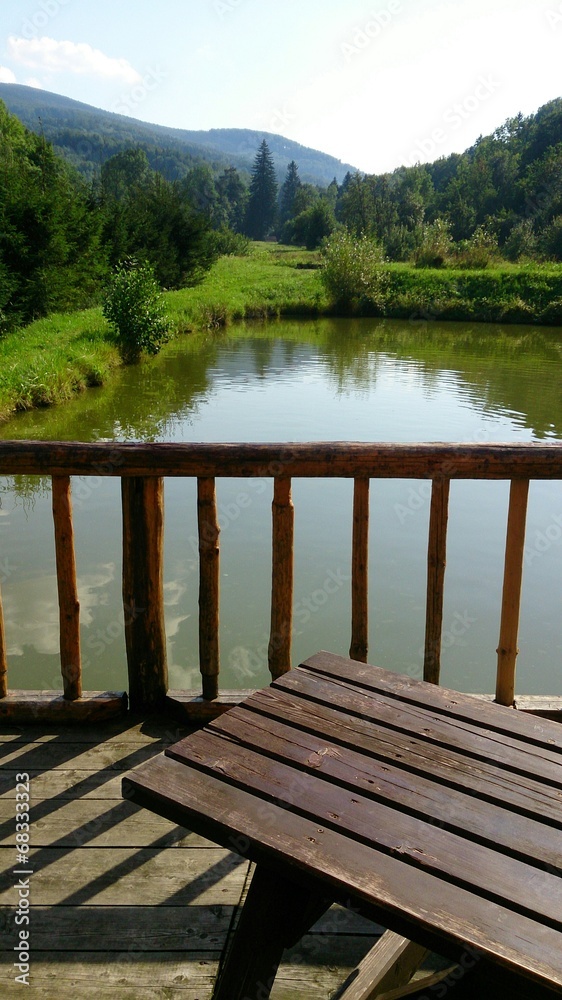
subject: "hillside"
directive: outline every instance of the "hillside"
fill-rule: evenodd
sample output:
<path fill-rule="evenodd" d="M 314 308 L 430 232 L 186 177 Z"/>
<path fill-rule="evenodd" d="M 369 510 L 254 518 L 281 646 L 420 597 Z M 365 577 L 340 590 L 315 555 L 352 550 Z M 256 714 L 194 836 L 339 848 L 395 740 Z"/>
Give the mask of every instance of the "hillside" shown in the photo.
<path fill-rule="evenodd" d="M 284 175 L 291 159 L 298 163 L 301 180 L 326 186 L 335 178 L 341 184 L 347 172 L 356 169 L 331 156 L 304 146 L 278 135 L 246 129 L 212 129 L 208 131 L 190 131 L 145 123 L 123 115 L 105 111 L 59 95 L 20 85 L 1 83 L 0 98 L 9 110 L 34 132 L 42 132 L 55 148 L 83 174 L 88 177 L 107 159 L 129 146 L 141 146 L 146 150 L 151 167 L 161 171 L 170 181 L 182 177 L 197 163 L 205 161 L 220 169 L 230 165 L 249 172 L 259 144 L 266 137 L 280 180 Z"/>

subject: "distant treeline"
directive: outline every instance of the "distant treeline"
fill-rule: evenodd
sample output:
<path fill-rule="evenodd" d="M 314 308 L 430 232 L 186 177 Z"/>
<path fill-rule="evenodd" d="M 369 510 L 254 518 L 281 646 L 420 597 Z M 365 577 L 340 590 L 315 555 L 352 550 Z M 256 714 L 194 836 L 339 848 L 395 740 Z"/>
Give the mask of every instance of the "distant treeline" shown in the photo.
<path fill-rule="evenodd" d="M 466 151 L 423 165 L 406 166 L 382 175 L 347 174 L 341 185 L 334 179 L 326 188 L 301 181 L 297 162 L 289 163 L 283 182 L 279 185 L 267 141 L 261 141 L 250 175 L 231 166 L 196 163 L 178 180 L 172 180 L 174 151 L 128 147 L 103 162 L 92 180 L 86 180 L 41 136 L 31 132 L 0 103 L 0 329 L 57 310 L 78 308 L 97 302 L 113 267 L 127 256 L 149 260 L 162 287 L 177 288 L 197 282 L 221 253 L 243 253 L 249 239 L 271 238 L 314 249 L 338 227 L 376 241 L 389 261 L 410 261 L 425 267 L 453 266 L 483 268 L 492 260 L 562 260 L 562 99 L 556 99 L 528 118 L 518 115 Z"/>

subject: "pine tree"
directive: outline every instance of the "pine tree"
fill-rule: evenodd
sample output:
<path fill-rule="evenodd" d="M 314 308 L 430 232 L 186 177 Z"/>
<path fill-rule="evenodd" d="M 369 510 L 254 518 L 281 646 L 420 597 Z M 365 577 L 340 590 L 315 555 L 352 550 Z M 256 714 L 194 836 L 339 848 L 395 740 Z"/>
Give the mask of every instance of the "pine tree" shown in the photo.
<path fill-rule="evenodd" d="M 255 158 L 250 185 L 250 193 L 246 215 L 245 231 L 248 236 L 257 240 L 264 239 L 272 229 L 276 215 L 277 185 L 272 155 L 265 139 L 261 143 Z"/>
<path fill-rule="evenodd" d="M 298 167 L 294 159 L 288 166 L 285 180 L 281 188 L 279 202 L 279 219 L 281 226 L 294 216 L 295 199 L 297 192 L 301 186 L 301 181 L 298 172 Z"/>

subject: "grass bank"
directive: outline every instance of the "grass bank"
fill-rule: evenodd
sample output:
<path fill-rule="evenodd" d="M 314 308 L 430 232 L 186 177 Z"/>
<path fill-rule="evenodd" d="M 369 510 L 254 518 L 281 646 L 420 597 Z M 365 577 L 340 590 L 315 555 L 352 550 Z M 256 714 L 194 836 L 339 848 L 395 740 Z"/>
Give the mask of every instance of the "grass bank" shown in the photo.
<path fill-rule="evenodd" d="M 242 258 L 226 257 L 220 259 L 202 283 L 196 287 L 166 293 L 165 297 L 173 336 L 199 330 L 218 328 L 238 319 L 287 315 L 313 316 L 326 312 L 329 306 L 318 276 L 318 255 L 272 244 L 255 244 L 250 255 Z M 53 314 L 0 338 L 0 420 L 6 420 L 15 412 L 64 402 L 83 389 L 105 383 L 114 369 L 123 363 L 100 308 L 67 314 Z"/>
<path fill-rule="evenodd" d="M 482 270 L 438 269 L 419 269 L 406 265 L 395 264 L 389 267 L 389 281 L 382 308 L 383 315 L 394 318 L 414 318 L 461 321 L 556 325 L 562 324 L 562 264 L 520 266 L 507 264 Z"/>
<path fill-rule="evenodd" d="M 518 267 L 510 265 L 478 271 L 416 269 L 407 265 L 391 264 L 388 268 L 388 282 L 382 304 L 376 308 L 365 302 L 362 312 L 409 320 L 463 320 L 479 322 L 562 324 L 562 265 Z M 320 279 L 318 253 L 273 244 L 254 244 L 250 256 L 221 258 L 199 286 L 165 294 L 173 335 L 219 328 L 241 318 L 334 315 Z M 47 317 L 0 339 L 0 419 L 6 419 L 16 411 L 61 403 L 84 388 L 105 383 L 113 370 L 123 362 L 99 308 L 86 311 Z"/>

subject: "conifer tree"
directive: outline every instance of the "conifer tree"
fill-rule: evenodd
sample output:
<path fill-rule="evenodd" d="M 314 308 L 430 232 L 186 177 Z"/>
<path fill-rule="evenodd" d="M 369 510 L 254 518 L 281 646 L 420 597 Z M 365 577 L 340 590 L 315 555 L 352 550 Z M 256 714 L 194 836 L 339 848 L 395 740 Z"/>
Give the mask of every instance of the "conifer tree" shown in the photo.
<path fill-rule="evenodd" d="M 265 139 L 261 143 L 255 158 L 250 185 L 250 192 L 246 215 L 246 223 L 245 227 L 246 235 L 257 240 L 263 240 L 271 231 L 275 222 L 277 194 L 277 185 L 272 155 Z"/>
<path fill-rule="evenodd" d="M 301 186 L 301 181 L 298 172 L 298 167 L 294 159 L 288 166 L 285 180 L 281 188 L 279 202 L 279 219 L 281 226 L 294 216 L 295 200 L 297 192 Z"/>

